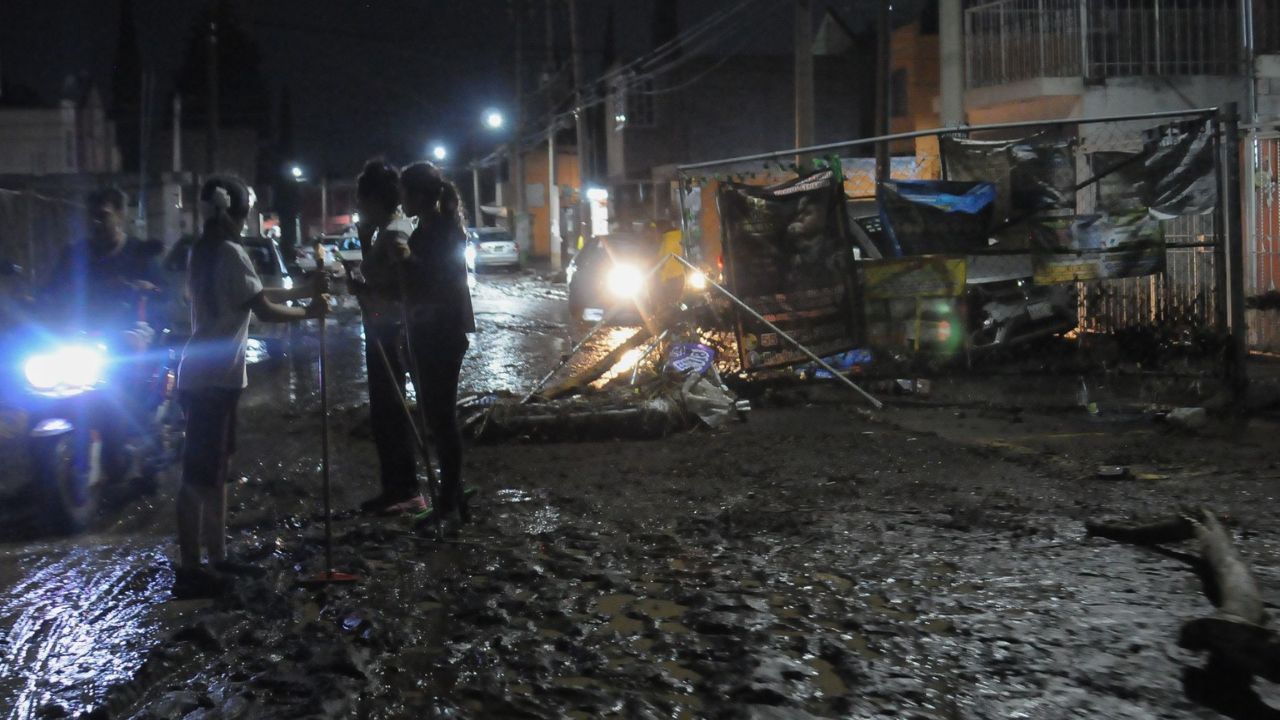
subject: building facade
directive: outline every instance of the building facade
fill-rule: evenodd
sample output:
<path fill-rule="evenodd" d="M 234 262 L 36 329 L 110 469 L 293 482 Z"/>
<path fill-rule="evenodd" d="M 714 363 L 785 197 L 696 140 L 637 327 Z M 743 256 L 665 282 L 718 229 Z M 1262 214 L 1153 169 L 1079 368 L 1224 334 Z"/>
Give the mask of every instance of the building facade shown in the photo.
<path fill-rule="evenodd" d="M 97 174 L 118 172 L 120 168 L 120 155 L 117 144 L 115 124 L 108 118 L 100 93 L 92 85 L 81 91 L 74 79 L 69 79 L 62 98 L 56 105 L 46 106 L 33 103 L 0 104 L 0 174 L 15 175 Z"/>

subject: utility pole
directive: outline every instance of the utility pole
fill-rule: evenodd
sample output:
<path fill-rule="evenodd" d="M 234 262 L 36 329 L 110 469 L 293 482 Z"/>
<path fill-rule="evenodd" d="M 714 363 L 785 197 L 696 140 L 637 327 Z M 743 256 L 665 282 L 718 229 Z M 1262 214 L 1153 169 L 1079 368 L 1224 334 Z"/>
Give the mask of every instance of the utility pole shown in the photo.
<path fill-rule="evenodd" d="M 557 271 L 563 268 L 562 247 L 562 239 L 560 235 L 559 204 L 559 186 L 557 180 L 557 151 L 556 136 L 559 125 L 558 121 L 554 120 L 548 131 L 548 181 L 546 199 L 548 214 L 549 248 L 552 269 Z"/>
<path fill-rule="evenodd" d="M 965 82 L 964 57 L 964 18 L 961 0 L 940 0 L 939 7 L 940 77 L 941 83 L 940 94 L 941 124 L 945 127 L 956 127 L 964 124 L 964 86 Z"/>
<path fill-rule="evenodd" d="M 574 87 L 574 112 L 576 127 L 576 140 L 579 172 L 578 209 L 576 214 L 577 228 L 570 242 L 576 250 L 576 238 L 581 238 L 584 243 L 590 238 L 591 227 L 589 202 L 586 196 L 586 190 L 589 184 L 589 171 L 587 159 L 587 150 L 589 143 L 588 130 L 583 99 L 583 59 L 581 43 L 579 35 L 577 4 L 576 0 L 569 0 L 572 71 Z"/>
<path fill-rule="evenodd" d="M 218 84 L 219 79 L 218 66 L 218 47 L 216 18 L 211 18 L 209 28 L 207 74 L 209 107 L 207 113 L 208 121 L 206 143 L 206 173 L 212 174 L 217 172 L 218 159 L 218 111 L 219 107 Z"/>
<path fill-rule="evenodd" d="M 175 174 L 182 172 L 181 131 L 182 101 L 180 95 L 175 93 L 173 102 L 172 117 L 173 128 L 172 135 L 172 170 Z"/>
<path fill-rule="evenodd" d="M 513 224 L 513 234 L 522 249 L 531 250 L 531 234 L 527 216 L 526 179 L 524 157 L 522 143 L 524 131 L 523 85 L 524 75 L 524 4 L 523 0 L 513 0 L 515 28 L 515 109 L 514 136 L 511 145 L 513 173 L 511 178 L 515 196 L 515 216 Z"/>
<path fill-rule="evenodd" d="M 890 122 L 891 30 L 889 0 L 879 0 L 877 10 L 877 52 L 876 75 L 876 136 L 884 136 L 889 134 Z M 887 142 L 877 142 L 876 147 L 876 162 L 877 180 L 882 183 L 890 178 L 890 148 Z"/>
<path fill-rule="evenodd" d="M 484 226 L 481 205 L 481 196 L 480 169 L 478 164 L 472 164 L 471 169 L 472 173 L 473 195 L 474 200 L 473 211 L 473 221 L 474 227 L 479 228 Z"/>
<path fill-rule="evenodd" d="M 320 199 L 321 205 L 321 218 L 320 235 L 324 235 L 327 231 L 329 214 L 328 203 L 327 178 L 327 173 L 322 172 L 320 179 L 320 189 L 321 195 Z"/>
<path fill-rule="evenodd" d="M 556 84 L 555 39 L 554 9 L 556 0 L 546 0 L 545 7 L 546 35 L 545 82 L 544 91 L 551 100 L 550 106 L 553 117 L 548 132 L 548 177 L 546 199 L 548 214 L 549 249 L 552 270 L 559 271 L 564 265 L 563 242 L 560 225 L 560 203 L 558 177 L 557 136 L 560 125 L 559 118 L 555 116 L 558 97 L 554 91 Z"/>
<path fill-rule="evenodd" d="M 795 145 L 798 149 L 814 145 L 814 70 L 811 4 L 811 0 L 795 0 L 794 56 Z M 797 156 L 796 163 L 803 172 L 804 156 Z"/>

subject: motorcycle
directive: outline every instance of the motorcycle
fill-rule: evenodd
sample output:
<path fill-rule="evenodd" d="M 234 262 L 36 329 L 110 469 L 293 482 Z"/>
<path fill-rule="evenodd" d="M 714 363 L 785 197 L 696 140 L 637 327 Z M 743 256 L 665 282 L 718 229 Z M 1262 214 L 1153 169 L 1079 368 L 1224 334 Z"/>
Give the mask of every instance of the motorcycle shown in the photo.
<path fill-rule="evenodd" d="M 181 413 L 175 397 L 178 350 L 167 329 L 157 333 L 146 351 L 126 347 L 125 337 L 138 341 L 140 335 L 112 328 L 82 329 L 43 324 L 21 302 L 6 302 L 0 341 L 0 475 L 12 486 L 24 487 L 45 528 L 62 534 L 83 531 L 95 517 L 105 486 L 136 479 L 153 489 L 158 473 L 176 462 L 182 439 Z"/>

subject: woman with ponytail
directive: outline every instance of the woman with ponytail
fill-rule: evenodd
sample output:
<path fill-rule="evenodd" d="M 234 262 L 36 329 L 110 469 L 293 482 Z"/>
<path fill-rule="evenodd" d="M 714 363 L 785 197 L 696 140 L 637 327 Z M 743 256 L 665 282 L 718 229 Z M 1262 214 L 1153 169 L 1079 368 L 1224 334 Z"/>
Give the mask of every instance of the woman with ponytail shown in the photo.
<path fill-rule="evenodd" d="M 176 569 L 173 593 L 179 597 L 205 597 L 219 593 L 227 584 L 226 575 L 252 573 L 254 568 L 228 561 L 225 542 L 226 490 L 229 460 L 235 445 L 236 411 L 240 394 L 247 384 L 246 357 L 250 311 L 267 322 L 289 322 L 325 317 L 327 278 L 318 272 L 311 283 L 292 290 L 264 289 L 253 264 L 239 242 L 250 207 L 250 191 L 243 181 L 231 176 L 213 176 L 204 183 L 198 196 L 204 223 L 203 232 L 192 247 L 188 268 L 188 286 L 191 302 L 192 335 L 184 350 L 178 374 L 178 389 L 186 414 L 187 423 L 182 465 L 182 480 L 177 502 L 180 565 Z M 313 299 L 306 309 L 285 306 L 288 300 Z M 202 549 L 208 552 L 209 567 L 202 565 Z"/>
<path fill-rule="evenodd" d="M 418 218 L 417 227 L 399 253 L 402 263 L 403 289 L 408 342 L 417 365 L 418 398 L 438 449 L 441 474 L 440 505 L 431 515 L 452 528 L 466 517 L 461 478 L 463 454 L 462 439 L 455 411 L 461 365 L 469 345 L 468 334 L 475 331 L 465 258 L 466 233 L 458 191 L 435 166 L 425 162 L 407 166 L 401 173 L 404 213 Z"/>

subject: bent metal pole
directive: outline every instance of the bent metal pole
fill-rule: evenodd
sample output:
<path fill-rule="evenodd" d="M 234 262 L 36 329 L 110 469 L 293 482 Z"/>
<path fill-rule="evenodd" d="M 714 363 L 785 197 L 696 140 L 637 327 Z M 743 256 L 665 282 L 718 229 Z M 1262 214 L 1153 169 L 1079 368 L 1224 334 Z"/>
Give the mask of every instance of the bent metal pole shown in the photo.
<path fill-rule="evenodd" d="M 874 408 L 879 409 L 883 408 L 883 403 L 868 393 L 799 342 L 765 318 L 759 313 L 719 284 L 708 278 L 707 283 L 714 288 L 743 310 L 775 332 L 840 381 L 864 397 Z M 674 258 L 689 269 L 697 271 L 697 267 L 678 255 L 672 254 L 668 258 Z"/>

